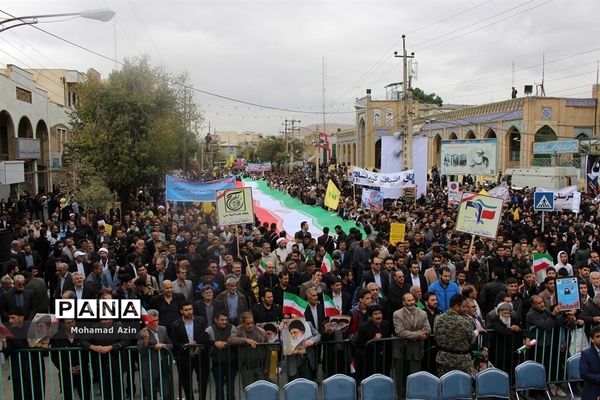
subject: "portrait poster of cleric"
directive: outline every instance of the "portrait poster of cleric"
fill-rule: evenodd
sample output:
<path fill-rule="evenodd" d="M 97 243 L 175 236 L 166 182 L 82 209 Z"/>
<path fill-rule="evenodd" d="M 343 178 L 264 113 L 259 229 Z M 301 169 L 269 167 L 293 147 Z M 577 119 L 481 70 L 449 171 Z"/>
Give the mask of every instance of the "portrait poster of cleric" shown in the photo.
<path fill-rule="evenodd" d="M 284 355 L 305 354 L 306 352 L 306 347 L 304 343 L 312 338 L 312 331 L 309 323 L 304 318 L 295 318 L 284 320 L 283 326 L 281 330 L 281 337 Z"/>

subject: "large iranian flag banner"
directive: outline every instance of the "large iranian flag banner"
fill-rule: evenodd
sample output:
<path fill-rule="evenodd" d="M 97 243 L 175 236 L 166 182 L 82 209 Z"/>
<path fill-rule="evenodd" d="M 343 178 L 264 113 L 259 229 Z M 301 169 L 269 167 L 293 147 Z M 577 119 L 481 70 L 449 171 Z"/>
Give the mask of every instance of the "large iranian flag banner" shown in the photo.
<path fill-rule="evenodd" d="M 288 240 L 293 239 L 294 233 L 300 230 L 300 223 L 306 220 L 309 224 L 309 231 L 314 239 L 322 235 L 322 229 L 328 226 L 333 233 L 335 225 L 340 225 L 345 232 L 347 233 L 351 227 L 356 227 L 354 221 L 344 220 L 334 212 L 318 207 L 303 204 L 300 200 L 270 187 L 267 181 L 246 179 L 242 182 L 237 182 L 237 186 L 253 187 L 253 199 L 254 211 L 257 217 L 262 222 L 277 223 L 277 231 L 285 230 Z M 360 231 L 364 234 L 363 228 L 359 228 Z"/>

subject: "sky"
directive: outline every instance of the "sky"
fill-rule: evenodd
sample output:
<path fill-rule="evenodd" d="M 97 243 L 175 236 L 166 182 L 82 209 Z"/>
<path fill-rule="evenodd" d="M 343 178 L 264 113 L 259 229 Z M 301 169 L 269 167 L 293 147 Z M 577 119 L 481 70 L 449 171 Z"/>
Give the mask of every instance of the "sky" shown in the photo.
<path fill-rule="evenodd" d="M 204 131 L 210 126 L 218 131 L 251 131 L 269 134 L 279 134 L 286 118 L 300 120 L 302 126 L 323 123 L 323 102 L 325 106 L 325 122 L 355 124 L 354 102 L 371 89 L 373 99 L 385 99 L 385 85 L 402 81 L 402 60 L 393 56 L 395 51 L 402 53 L 402 34 L 406 35 L 406 51 L 414 53 L 416 76 L 412 86 L 440 95 L 447 104 L 481 104 L 508 99 L 513 85 L 523 95 L 523 84 L 540 84 L 543 75 L 546 95 L 561 97 L 591 97 L 591 88 L 597 78 L 597 63 L 600 58 L 600 0 L 418 0 L 375 0 L 367 1 L 345 0 L 67 0 L 0 0 L 1 15 L 19 16 L 77 12 L 108 7 L 116 12 L 115 19 L 106 23 L 80 18 L 43 19 L 37 26 L 93 52 L 87 51 L 26 25 L 0 33 L 0 65 L 13 64 L 23 68 L 65 68 L 83 71 L 94 68 L 105 78 L 126 59 L 148 55 L 152 64 L 162 66 L 174 74 L 187 73 L 195 90 L 194 98 L 204 116 Z"/>

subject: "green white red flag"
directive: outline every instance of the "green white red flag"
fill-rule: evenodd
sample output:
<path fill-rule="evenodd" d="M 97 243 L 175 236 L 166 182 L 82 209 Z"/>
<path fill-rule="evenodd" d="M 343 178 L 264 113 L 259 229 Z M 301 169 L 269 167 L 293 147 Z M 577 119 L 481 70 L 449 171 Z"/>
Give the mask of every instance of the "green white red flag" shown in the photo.
<path fill-rule="evenodd" d="M 336 316 L 341 314 L 340 310 L 339 310 L 331 297 L 324 293 L 323 294 L 324 309 L 326 317 L 332 316 Z"/>
<path fill-rule="evenodd" d="M 547 267 L 554 265 L 553 259 L 551 255 L 547 253 L 533 253 L 533 259 L 532 270 L 536 276 L 536 280 L 539 282 L 544 280 L 546 276 L 546 271 Z"/>
<path fill-rule="evenodd" d="M 326 253 L 323 259 L 321 266 L 321 271 L 325 274 L 332 271 L 332 270 L 334 263 L 333 259 L 329 253 Z"/>
<path fill-rule="evenodd" d="M 304 317 L 304 312 L 308 306 L 308 302 L 300 297 L 290 292 L 284 292 L 283 314 L 296 316 L 300 317 Z"/>
<path fill-rule="evenodd" d="M 261 261 L 257 267 L 256 269 L 259 276 L 264 274 L 265 272 L 266 274 L 266 266 L 265 262 L 261 260 Z"/>

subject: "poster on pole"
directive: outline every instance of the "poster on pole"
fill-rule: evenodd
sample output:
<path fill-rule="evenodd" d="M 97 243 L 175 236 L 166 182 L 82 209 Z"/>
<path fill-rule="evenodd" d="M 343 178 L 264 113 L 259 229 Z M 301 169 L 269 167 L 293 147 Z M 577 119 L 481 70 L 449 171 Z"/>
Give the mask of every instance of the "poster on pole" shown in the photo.
<path fill-rule="evenodd" d="M 503 199 L 468 192 L 464 192 L 461 199 L 455 228 L 457 231 L 480 236 L 492 239 L 496 238 L 502 213 Z"/>
<path fill-rule="evenodd" d="M 497 164 L 497 139 L 489 139 L 477 140 L 445 140 L 441 141 L 441 171 L 442 175 L 463 175 L 486 176 L 494 176 L 498 173 Z"/>
<path fill-rule="evenodd" d="M 252 188 L 248 187 L 241 188 L 222 190 L 218 190 L 216 193 L 216 203 L 218 223 L 223 226 L 230 225 L 234 225 L 250 223 L 254 223 L 253 201 L 252 194 Z"/>
<path fill-rule="evenodd" d="M 447 186 L 448 194 L 447 193 L 448 200 L 448 204 L 453 205 L 457 205 L 460 203 L 461 197 L 461 192 L 459 191 L 460 187 L 459 183 L 456 181 L 450 181 L 452 182 L 448 182 Z"/>
<path fill-rule="evenodd" d="M 561 311 L 570 310 L 576 310 L 580 308 L 580 297 L 578 281 L 578 277 L 567 277 L 563 278 L 556 278 L 556 289 L 557 303 L 560 307 Z"/>
<path fill-rule="evenodd" d="M 389 237 L 390 244 L 395 245 L 399 242 L 402 243 L 405 241 L 405 231 L 406 225 L 403 223 L 391 223 L 390 226 L 390 239 Z"/>

